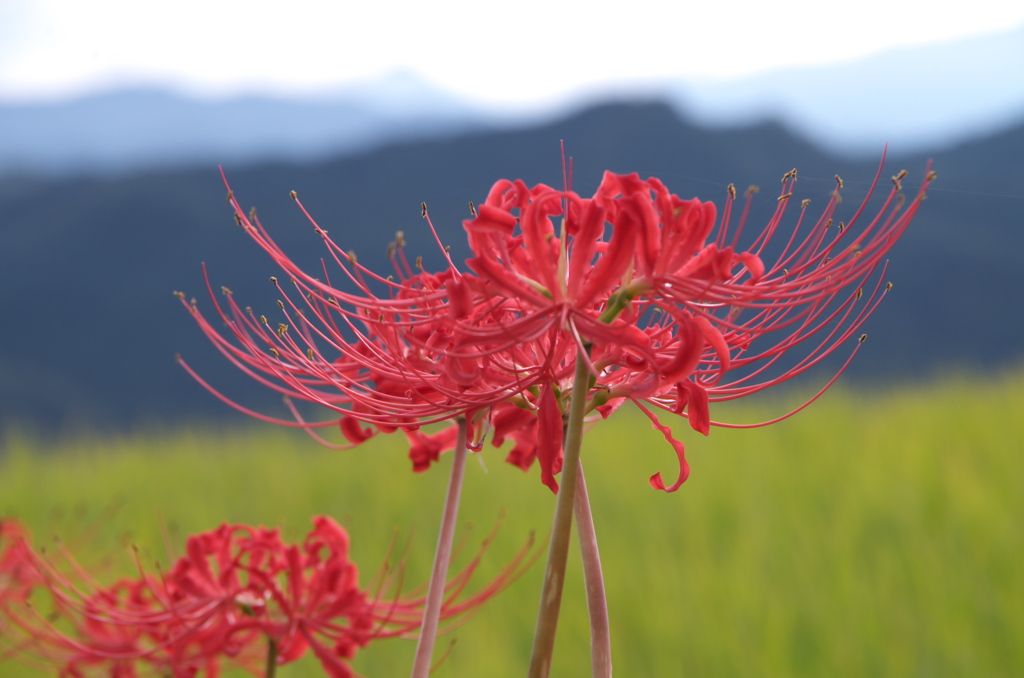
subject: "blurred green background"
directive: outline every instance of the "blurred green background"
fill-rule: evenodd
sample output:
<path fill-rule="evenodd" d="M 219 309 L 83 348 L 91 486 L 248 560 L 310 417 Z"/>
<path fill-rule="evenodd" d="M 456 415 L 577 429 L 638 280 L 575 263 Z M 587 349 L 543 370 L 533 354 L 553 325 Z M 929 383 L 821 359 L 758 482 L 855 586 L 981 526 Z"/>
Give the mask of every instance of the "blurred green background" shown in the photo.
<path fill-rule="evenodd" d="M 953 376 L 920 386 L 832 391 L 806 411 L 778 425 L 746 431 L 714 429 L 708 439 L 691 432 L 684 421 L 666 417 L 686 445 L 694 472 L 678 493 L 666 494 L 649 489 L 646 478 L 658 470 L 671 477 L 677 468 L 670 449 L 642 416 L 626 406 L 609 421 L 597 423 L 584 441 L 584 460 L 607 580 L 616 674 L 623 676 L 1024 676 L 1024 530 L 1024 457 L 1024 369 L 995 377 Z M 81 558 L 111 575 L 133 569 L 126 543 L 140 547 L 144 562 L 167 561 L 159 526 L 161 519 L 179 550 L 186 535 L 229 521 L 280 526 L 293 541 L 306 534 L 312 514 L 330 514 L 348 526 L 364 582 L 371 580 L 397 528 L 410 540 L 407 586 L 426 581 L 451 459 L 423 474 L 411 473 L 404 437 L 379 437 L 356 451 L 337 453 L 320 448 L 306 437 L 263 425 L 232 430 L 145 430 L 118 438 L 80 433 L 50 443 L 9 431 L 0 452 L 0 513 L 26 522 L 41 546 L 55 533 L 74 545 Z M 533 471 L 526 475 L 502 462 L 503 452 L 489 448 L 469 462 L 460 523 L 470 553 L 506 511 L 507 515 L 476 582 L 484 583 L 535 531 L 544 542 L 555 500 Z M 544 561 L 437 645 L 440 654 L 454 637 L 458 642 L 434 676 L 521 676 L 526 672 Z M 589 676 L 589 644 L 579 556 L 572 557 L 552 676 Z M 368 678 L 404 675 L 411 665 L 414 641 L 381 639 L 357 655 L 353 667 Z M 713 409 L 714 419 L 748 423 L 779 414 L 793 391 L 766 400 Z M 280 669 L 283 678 L 320 675 L 315 660 Z M 2 676 L 36 675 L 11 662 L 0 664 Z"/>

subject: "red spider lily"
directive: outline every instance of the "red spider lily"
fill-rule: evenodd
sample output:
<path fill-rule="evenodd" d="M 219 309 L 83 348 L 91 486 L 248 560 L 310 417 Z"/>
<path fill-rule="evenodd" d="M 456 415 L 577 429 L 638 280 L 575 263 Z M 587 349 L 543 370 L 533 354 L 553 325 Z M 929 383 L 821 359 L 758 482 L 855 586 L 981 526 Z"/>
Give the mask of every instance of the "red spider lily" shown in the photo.
<path fill-rule="evenodd" d="M 263 315 L 258 320 L 249 308 L 242 310 L 225 287 L 226 308 L 211 294 L 216 311 L 231 334 L 225 337 L 201 315 L 194 301 L 186 305 L 209 338 L 227 358 L 251 377 L 290 398 L 314 402 L 333 410 L 339 418 L 330 422 L 305 422 L 297 413 L 294 421 L 274 419 L 245 409 L 216 392 L 182 361 L 183 365 L 205 386 L 228 403 L 266 421 L 312 430 L 337 425 L 352 447 L 381 431 L 415 431 L 421 425 L 447 419 L 512 397 L 516 390 L 507 384 L 491 384 L 489 388 L 465 388 L 467 362 L 457 356 L 445 362 L 445 369 L 438 370 L 438 360 L 452 348 L 451 324 L 444 319 L 448 316 L 450 290 L 460 288 L 460 275 L 454 269 L 435 275 L 423 272 L 413 275 L 401 250 L 401 236 L 393 249 L 398 280 L 384 279 L 358 264 L 353 255 L 346 255 L 320 228 L 316 228 L 345 277 L 359 288 L 360 294 L 349 294 L 302 271 L 278 249 L 258 221 L 245 216 L 232 196 L 237 220 L 289 275 L 302 298 L 301 306 L 285 293 L 276 277 L 271 279 L 282 293 L 281 309 L 287 321 L 273 328 Z M 372 284 L 384 288 L 379 297 L 371 291 Z"/>
<path fill-rule="evenodd" d="M 345 530 L 328 517 L 318 517 L 302 545 L 283 543 L 279 530 L 227 524 L 188 539 L 186 553 L 168 572 L 155 575 L 143 572 L 106 587 L 100 586 L 67 554 L 70 573 L 34 551 L 21 538 L 7 547 L 0 562 L 28 575 L 18 596 L 0 596 L 0 611 L 10 623 L 12 635 L 23 639 L 18 650 L 35 652 L 61 665 L 61 676 L 80 677 L 98 669 L 117 677 L 135 676 L 142 666 L 156 674 L 176 676 L 218 675 L 221 662 L 226 658 L 257 674 L 270 649 L 272 665 L 288 664 L 312 650 L 328 675 L 337 678 L 353 676 L 348 661 L 373 639 L 409 635 L 421 626 L 423 597 L 415 591 L 404 596 L 390 595 L 399 574 L 383 575 L 375 593 L 359 588 L 357 567 L 349 559 L 349 539 Z M 455 619 L 470 612 L 512 582 L 529 564 L 528 547 L 523 549 L 489 585 L 468 596 L 465 590 L 490 539 L 473 560 L 448 582 L 441 618 Z M 31 589 L 49 591 L 54 613 L 46 617 L 27 601 Z"/>
<path fill-rule="evenodd" d="M 254 215 L 246 215 L 229 192 L 238 223 L 280 265 L 299 294 L 299 302 L 287 294 L 276 277 L 271 279 L 282 295 L 278 305 L 287 320 L 273 328 L 267 319 L 237 305 L 229 289 L 221 288 L 227 300 L 220 303 L 207 283 L 216 313 L 227 330 L 224 334 L 203 316 L 194 300 L 187 303 L 183 294 L 177 293 L 207 336 L 228 360 L 260 383 L 284 395 L 295 419 L 281 420 L 249 410 L 219 393 L 179 358 L 182 365 L 209 390 L 230 405 L 266 421 L 303 428 L 323 444 L 341 449 L 355 446 L 380 432 L 403 430 L 409 438 L 415 470 L 423 470 L 454 444 L 454 429 L 439 436 L 421 433 L 420 426 L 465 415 L 469 417 L 470 444 L 477 449 L 489 424 L 492 408 L 515 405 L 529 409 L 538 407 L 538 398 L 528 389 L 546 381 L 555 350 L 573 351 L 573 343 L 563 341 L 556 347 L 534 342 L 506 348 L 501 355 L 475 356 L 457 319 L 480 297 L 467 280 L 475 276 L 459 273 L 454 266 L 441 273 L 413 272 L 403 254 L 401 233 L 391 252 L 397 275 L 386 279 L 361 266 L 353 255 L 346 254 L 317 226 L 331 258 L 357 294 L 332 286 L 326 267 L 322 274 L 327 283 L 297 267 L 276 245 Z M 330 421 L 307 422 L 292 404 L 293 399 L 325 405 L 334 415 Z M 317 434 L 315 430 L 337 426 L 348 444 L 333 445 Z M 532 433 L 522 433 L 525 448 L 517 458 L 533 459 Z"/>
<path fill-rule="evenodd" d="M 262 383 L 290 397 L 323 404 L 333 411 L 332 421 L 308 423 L 293 409 L 296 421 L 274 421 L 307 429 L 338 425 L 351 446 L 379 432 L 403 429 L 410 439 L 415 470 L 423 470 L 454 442 L 454 427 L 429 435 L 419 430 L 422 424 L 466 416 L 475 450 L 491 430 L 496 446 L 511 437 L 517 443 L 507 460 L 526 469 L 538 458 L 543 482 L 557 492 L 563 426 L 577 355 L 583 356 L 593 377 L 587 409 L 605 416 L 626 401 L 634 401 L 675 449 L 681 467 L 677 481 L 667 488 L 658 473 L 649 480 L 656 489 L 677 490 L 689 473 L 682 446 L 648 406 L 685 415 L 694 429 L 707 435 L 710 423 L 709 403 L 752 394 L 813 368 L 854 336 L 888 290 L 874 275 L 915 214 L 934 173 L 929 172 L 909 203 L 903 198 L 900 174 L 877 214 L 864 216 L 881 174 L 881 166 L 864 201 L 847 222 L 835 222 L 841 181 L 820 216 L 811 223 L 806 199 L 792 230 L 783 229 L 784 215 L 792 199 L 797 172 L 786 173 L 774 215 L 744 251 L 737 248 L 746 227 L 750 196 L 735 227 L 731 224 L 735 192 L 731 186 L 720 219 L 713 203 L 680 199 L 655 178 L 607 173 L 593 197 L 584 199 L 573 191 L 504 180 L 497 182 L 473 218 L 464 222 L 473 254 L 466 272 L 413 273 L 398 245 L 393 251 L 397 279 L 384 279 L 361 266 L 317 227 L 332 258 L 357 293 L 347 293 L 330 283 L 303 271 L 277 247 L 257 220 L 247 217 L 229 194 L 238 221 L 287 274 L 304 301 L 296 303 L 281 290 L 286 321 L 276 327 L 237 306 L 228 291 L 226 309 L 214 299 L 215 309 L 230 331 L 223 337 L 192 304 L 186 304 L 204 331 L 229 360 Z"/>
<path fill-rule="evenodd" d="M 745 252 L 735 250 L 745 225 L 751 195 L 734 232 L 729 232 L 734 193 L 731 187 L 716 234 L 715 205 L 676 197 L 658 180 L 607 173 L 592 199 L 541 185 L 530 188 L 522 182 L 497 182 L 475 219 L 464 222 L 475 257 L 467 261 L 483 294 L 474 307 L 492 315 L 499 306 L 507 312 L 499 324 L 460 320 L 476 351 L 498 353 L 545 336 L 550 345 L 573 340 L 587 359 L 594 382 L 590 395 L 590 410 L 632 399 L 675 448 L 681 465 L 678 481 L 667 489 L 657 473 L 650 479 L 653 487 L 674 491 L 689 475 L 682 446 L 643 403 L 688 416 L 691 426 L 706 435 L 711 424 L 708 403 L 749 395 L 811 369 L 855 334 L 889 289 L 872 276 L 913 217 L 934 174 L 930 170 L 914 198 L 907 205 L 900 190 L 905 172 L 893 178 L 893 187 L 877 214 L 863 223 L 865 210 L 881 174 L 881 166 L 863 203 L 847 223 L 834 221 L 841 180 L 819 219 L 808 225 L 806 199 L 794 230 L 783 234 L 784 245 L 775 244 L 796 180 L 796 171 L 785 174 L 775 214 Z M 566 390 L 575 364 L 567 351 L 551 351 L 547 380 Z M 541 475 L 553 488 L 558 459 L 550 459 L 551 469 Z M 542 408 L 532 426 L 546 428 Z M 766 266 L 764 256 L 774 251 L 776 262 Z M 785 369 L 777 369 L 783 358 L 791 358 Z M 799 360 L 790 355 L 806 345 Z"/>

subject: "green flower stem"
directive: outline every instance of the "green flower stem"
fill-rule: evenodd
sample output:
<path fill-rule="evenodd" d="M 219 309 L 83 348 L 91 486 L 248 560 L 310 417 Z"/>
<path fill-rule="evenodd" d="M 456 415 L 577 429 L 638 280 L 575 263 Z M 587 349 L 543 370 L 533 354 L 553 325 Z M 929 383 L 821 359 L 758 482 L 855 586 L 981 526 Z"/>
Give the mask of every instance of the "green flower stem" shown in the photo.
<path fill-rule="evenodd" d="M 557 499 L 547 564 L 543 585 L 529 673 L 529 678 L 545 678 L 549 675 L 564 581 L 571 532 L 585 410 L 591 379 L 583 354 L 579 352 L 577 356 L 573 392 L 566 432 L 561 483 Z"/>
<path fill-rule="evenodd" d="M 268 647 L 265 671 L 265 678 L 274 678 L 276 672 L 278 649 L 276 641 L 272 638 L 268 638 Z"/>
<path fill-rule="evenodd" d="M 607 602 L 596 534 L 586 486 L 581 459 L 579 465 L 574 510 L 581 551 L 589 617 L 590 621 L 592 668 L 592 678 L 611 678 L 612 672 L 610 631 Z"/>
<path fill-rule="evenodd" d="M 458 422 L 458 431 L 452 469 L 448 487 L 431 579 L 429 585 L 423 622 L 418 641 L 411 678 L 429 678 L 433 648 L 437 632 L 450 560 L 467 454 L 467 425 L 464 417 L 459 417 Z"/>

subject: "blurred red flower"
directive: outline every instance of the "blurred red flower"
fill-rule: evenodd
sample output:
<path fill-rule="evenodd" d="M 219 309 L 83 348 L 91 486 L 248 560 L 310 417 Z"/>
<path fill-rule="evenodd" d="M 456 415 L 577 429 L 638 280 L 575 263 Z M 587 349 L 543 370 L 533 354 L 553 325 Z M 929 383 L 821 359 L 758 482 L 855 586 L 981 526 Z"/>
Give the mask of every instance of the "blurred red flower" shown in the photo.
<path fill-rule="evenodd" d="M 60 666 L 61 676 L 83 676 L 100 669 L 114 676 L 135 676 L 142 666 L 161 676 L 217 676 L 224 659 L 259 674 L 269 660 L 274 666 L 292 662 L 311 650 L 332 678 L 349 678 L 353 673 L 347 662 L 373 639 L 414 635 L 422 622 L 424 598 L 417 592 L 399 596 L 396 571 L 380 579 L 373 593 L 359 587 L 357 567 L 349 558 L 349 539 L 345 530 L 330 518 L 320 516 L 301 545 L 284 543 L 277 529 L 228 524 L 188 539 L 185 555 L 166 573 L 143 573 L 102 587 L 67 553 L 67 567 L 61 567 L 32 549 L 20 528 L 4 529 L 15 537 L 5 542 L 0 558 L 0 620 L 7 620 L 2 637 L 17 653 L 33 655 Z M 492 582 L 469 596 L 465 591 L 489 539 L 471 562 L 449 581 L 440 618 L 453 620 L 469 612 L 510 584 L 529 564 L 528 547 L 523 549 Z M 38 606 L 39 592 L 48 592 L 53 609 L 45 614 Z"/>

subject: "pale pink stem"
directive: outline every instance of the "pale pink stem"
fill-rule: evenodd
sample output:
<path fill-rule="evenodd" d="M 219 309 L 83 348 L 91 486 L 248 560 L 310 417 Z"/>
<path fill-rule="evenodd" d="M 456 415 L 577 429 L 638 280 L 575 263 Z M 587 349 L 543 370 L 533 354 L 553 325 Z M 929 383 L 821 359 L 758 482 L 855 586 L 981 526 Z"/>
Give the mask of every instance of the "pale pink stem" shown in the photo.
<path fill-rule="evenodd" d="M 606 595 L 596 534 L 586 486 L 581 459 L 579 465 L 574 509 L 581 552 L 590 624 L 591 640 L 592 674 L 593 678 L 611 678 L 612 674 L 610 630 Z"/>
<path fill-rule="evenodd" d="M 459 417 L 458 422 L 458 431 L 452 469 L 448 487 L 431 579 L 429 585 L 422 627 L 419 637 L 411 678 L 429 678 L 433 648 L 437 633 L 453 542 L 467 453 L 467 426 L 465 418 Z"/>
<path fill-rule="evenodd" d="M 546 571 L 543 585 L 528 678 L 547 678 L 550 671 L 565 574 L 572 525 L 574 500 L 577 482 L 587 395 L 589 391 L 591 376 L 586 362 L 581 355 L 577 355 L 574 386 L 564 446 L 564 457 L 561 483 L 557 499 Z"/>

